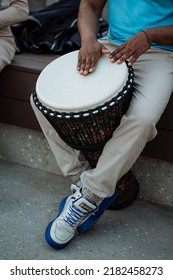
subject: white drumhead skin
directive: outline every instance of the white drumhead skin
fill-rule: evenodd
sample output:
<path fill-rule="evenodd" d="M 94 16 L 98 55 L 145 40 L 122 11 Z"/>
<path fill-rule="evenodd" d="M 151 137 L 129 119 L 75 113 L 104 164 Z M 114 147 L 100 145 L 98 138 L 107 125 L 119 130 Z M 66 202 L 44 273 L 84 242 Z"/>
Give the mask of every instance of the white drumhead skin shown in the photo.
<path fill-rule="evenodd" d="M 111 63 L 107 55 L 102 55 L 94 72 L 86 76 L 81 76 L 77 70 L 76 71 L 78 56 L 78 50 L 59 57 L 45 67 L 39 76 L 36 85 L 36 91 L 38 98 L 42 104 L 46 106 L 47 108 L 61 112 L 80 112 L 95 108 L 99 105 L 103 105 L 107 101 L 109 101 L 122 90 L 127 81 L 128 73 L 128 69 L 125 62 L 119 65 L 115 63 Z"/>

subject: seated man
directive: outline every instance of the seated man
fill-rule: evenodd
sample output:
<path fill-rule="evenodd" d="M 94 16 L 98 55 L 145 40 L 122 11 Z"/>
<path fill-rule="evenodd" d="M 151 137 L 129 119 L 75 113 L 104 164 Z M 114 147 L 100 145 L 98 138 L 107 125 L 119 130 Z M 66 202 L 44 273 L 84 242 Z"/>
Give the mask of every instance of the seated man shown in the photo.
<path fill-rule="evenodd" d="M 87 161 L 82 157 L 81 153 L 71 148 L 62 141 L 56 132 L 36 107 L 31 99 L 32 105 L 35 113 L 63 174 L 71 177 L 74 183 L 72 186 L 73 194 L 63 199 L 60 205 L 58 216 L 49 224 L 46 230 L 46 239 L 49 245 L 57 249 L 61 249 L 67 245 L 75 235 L 76 231 L 81 232 L 87 229 L 95 223 L 112 201 L 114 197 L 115 187 L 117 182 L 124 174 L 128 172 L 141 153 L 147 142 L 153 139 L 157 134 L 156 125 L 166 106 L 173 90 L 173 0 L 162 1 L 162 0 L 155 1 L 137 0 L 132 2 L 127 0 L 108 0 L 109 29 L 106 38 L 98 41 L 97 37 L 98 19 L 107 0 L 82 0 L 80 6 L 78 20 L 78 26 L 81 37 L 81 48 L 79 52 L 78 60 L 76 63 L 79 74 L 84 76 L 91 75 L 93 71 L 97 71 L 97 63 L 102 54 L 107 54 L 110 63 L 116 63 L 120 64 L 127 60 L 129 65 L 133 66 L 135 76 L 133 97 L 129 108 L 127 112 L 123 117 L 119 126 L 116 130 L 112 137 L 106 144 L 95 168 L 90 168 Z"/>

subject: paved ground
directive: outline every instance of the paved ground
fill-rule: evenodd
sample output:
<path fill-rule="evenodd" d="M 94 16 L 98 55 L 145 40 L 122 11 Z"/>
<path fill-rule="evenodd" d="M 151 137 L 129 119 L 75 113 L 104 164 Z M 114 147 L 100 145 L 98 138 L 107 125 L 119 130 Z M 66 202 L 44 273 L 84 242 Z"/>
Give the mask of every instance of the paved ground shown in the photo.
<path fill-rule="evenodd" d="M 19 260 L 25 259 L 50 260 L 74 260 L 111 259 L 124 260 L 143 259 L 147 260 L 151 259 L 158 260 L 173 259 L 173 208 L 166 207 L 143 200 L 138 197 L 133 204 L 123 209 L 115 211 L 106 211 L 98 223 L 86 233 L 79 235 L 64 249 L 60 251 L 56 251 L 48 246 L 44 239 L 44 231 L 48 222 L 55 217 L 60 200 L 69 192 L 69 181 L 58 175 L 36 169 L 0 160 L 0 221 L 1 225 L 0 234 L 0 260 L 8 259 Z"/>

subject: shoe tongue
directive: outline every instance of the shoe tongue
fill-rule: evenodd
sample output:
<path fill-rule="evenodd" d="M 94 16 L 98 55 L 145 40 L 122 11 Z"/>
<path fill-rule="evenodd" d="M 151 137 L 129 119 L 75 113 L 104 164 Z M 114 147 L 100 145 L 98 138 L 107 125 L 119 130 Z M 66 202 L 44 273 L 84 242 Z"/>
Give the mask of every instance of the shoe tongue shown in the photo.
<path fill-rule="evenodd" d="M 84 211 L 84 213 L 90 212 L 95 210 L 97 207 L 95 203 L 90 201 L 89 200 L 85 198 L 80 194 L 78 198 L 75 201 L 74 199 L 74 203 L 73 205 L 78 209 L 82 211 Z"/>

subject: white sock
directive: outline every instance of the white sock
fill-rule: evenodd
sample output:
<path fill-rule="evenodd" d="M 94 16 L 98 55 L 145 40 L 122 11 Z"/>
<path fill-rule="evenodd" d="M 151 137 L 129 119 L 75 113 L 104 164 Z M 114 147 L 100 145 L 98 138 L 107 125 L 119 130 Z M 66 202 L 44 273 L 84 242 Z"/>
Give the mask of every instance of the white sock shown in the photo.
<path fill-rule="evenodd" d="M 83 197 L 87 199 L 89 202 L 94 203 L 97 205 L 102 201 L 102 198 L 101 198 L 94 193 L 92 191 L 85 187 L 82 187 L 82 191 Z"/>

